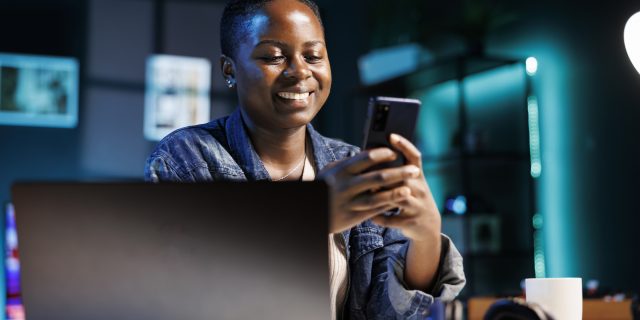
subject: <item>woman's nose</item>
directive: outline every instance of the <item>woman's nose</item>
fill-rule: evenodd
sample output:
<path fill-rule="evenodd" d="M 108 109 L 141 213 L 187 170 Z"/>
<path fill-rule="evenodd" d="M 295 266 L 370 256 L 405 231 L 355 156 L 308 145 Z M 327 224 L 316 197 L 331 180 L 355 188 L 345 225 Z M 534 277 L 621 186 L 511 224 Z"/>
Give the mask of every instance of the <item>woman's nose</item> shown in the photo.
<path fill-rule="evenodd" d="M 306 62 L 302 58 L 298 58 L 292 60 L 288 67 L 284 70 L 283 75 L 287 78 L 294 78 L 300 80 L 309 78 L 311 76 L 311 72 Z"/>

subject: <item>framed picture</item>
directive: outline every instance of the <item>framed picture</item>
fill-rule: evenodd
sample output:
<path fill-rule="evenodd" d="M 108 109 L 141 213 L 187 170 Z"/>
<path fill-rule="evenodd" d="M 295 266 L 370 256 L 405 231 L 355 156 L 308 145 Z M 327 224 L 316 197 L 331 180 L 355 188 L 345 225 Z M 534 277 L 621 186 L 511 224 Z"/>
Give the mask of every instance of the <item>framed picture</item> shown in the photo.
<path fill-rule="evenodd" d="M 166 55 L 153 55 L 147 61 L 146 89 L 145 100 L 144 133 L 147 139 L 155 141 L 160 140 L 170 132 L 182 127 L 208 122 L 210 118 L 210 101 L 209 95 L 211 83 L 211 64 L 208 59 Z"/>
<path fill-rule="evenodd" d="M 55 57 L 17 54 L 0 54 L 0 125 L 39 126 L 69 128 L 76 127 L 78 120 L 78 81 L 79 67 L 76 59 L 68 57 Z"/>

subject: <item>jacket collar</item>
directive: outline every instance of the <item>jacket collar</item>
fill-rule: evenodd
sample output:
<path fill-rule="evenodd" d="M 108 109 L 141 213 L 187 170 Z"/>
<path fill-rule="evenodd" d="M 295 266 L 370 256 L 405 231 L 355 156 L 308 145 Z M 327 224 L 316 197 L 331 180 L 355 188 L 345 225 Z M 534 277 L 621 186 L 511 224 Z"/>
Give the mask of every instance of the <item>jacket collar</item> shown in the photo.
<path fill-rule="evenodd" d="M 225 125 L 225 130 L 229 145 L 229 149 L 231 154 L 243 171 L 248 179 L 252 181 L 263 180 L 271 180 L 270 176 L 264 165 L 253 146 L 243 121 L 241 112 L 239 106 L 229 117 Z M 317 132 L 310 123 L 306 125 L 307 137 L 310 138 L 313 151 L 316 170 L 319 171 L 330 163 L 336 161 L 337 157 L 328 144 L 328 140 Z"/>

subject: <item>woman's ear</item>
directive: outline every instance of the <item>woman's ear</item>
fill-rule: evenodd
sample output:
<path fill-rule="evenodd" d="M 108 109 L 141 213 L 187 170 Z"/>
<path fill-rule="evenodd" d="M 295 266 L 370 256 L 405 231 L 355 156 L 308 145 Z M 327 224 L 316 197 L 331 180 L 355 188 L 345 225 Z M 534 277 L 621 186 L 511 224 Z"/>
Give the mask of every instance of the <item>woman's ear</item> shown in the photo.
<path fill-rule="evenodd" d="M 220 63 L 222 74 L 225 80 L 227 87 L 232 88 L 234 87 L 236 83 L 235 74 L 235 65 L 232 59 L 226 55 L 222 54 L 220 58 Z"/>

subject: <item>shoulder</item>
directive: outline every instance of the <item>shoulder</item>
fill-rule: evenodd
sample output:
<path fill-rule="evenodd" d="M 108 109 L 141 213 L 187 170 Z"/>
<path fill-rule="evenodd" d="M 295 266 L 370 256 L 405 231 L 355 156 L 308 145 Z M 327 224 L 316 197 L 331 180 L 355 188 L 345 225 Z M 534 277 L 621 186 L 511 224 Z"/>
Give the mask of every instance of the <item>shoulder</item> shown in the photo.
<path fill-rule="evenodd" d="M 213 157 L 220 159 L 220 155 L 228 154 L 225 147 L 226 142 L 224 126 L 227 118 L 221 118 L 205 124 L 191 126 L 175 130 L 160 141 L 147 160 L 145 171 L 145 177 L 147 180 L 180 180 L 191 172 L 199 168 L 207 168 L 209 167 Z"/>
<path fill-rule="evenodd" d="M 328 143 L 329 148 L 333 151 L 337 158 L 336 160 L 340 160 L 347 157 L 350 157 L 360 152 L 360 148 L 340 140 L 330 138 L 326 138 Z"/>
<path fill-rule="evenodd" d="M 191 155 L 194 152 L 203 148 L 211 148 L 222 147 L 222 142 L 219 138 L 224 136 L 224 126 L 225 118 L 221 118 L 204 124 L 186 127 L 175 130 L 160 141 L 151 156 L 170 156 L 178 158 Z"/>

